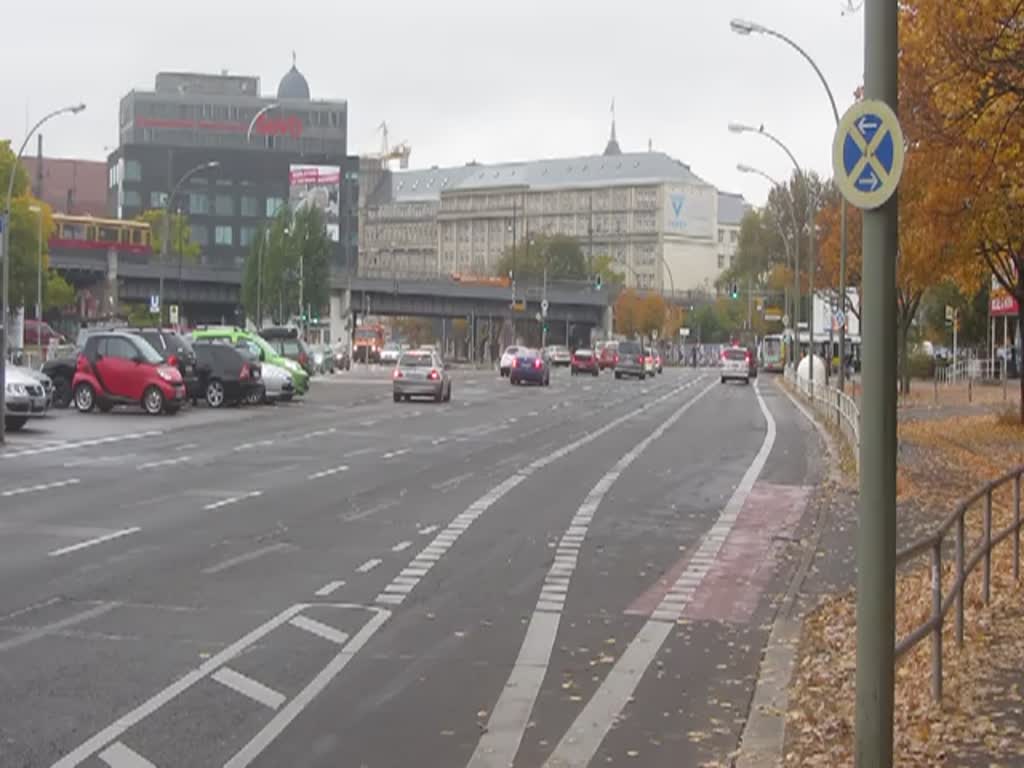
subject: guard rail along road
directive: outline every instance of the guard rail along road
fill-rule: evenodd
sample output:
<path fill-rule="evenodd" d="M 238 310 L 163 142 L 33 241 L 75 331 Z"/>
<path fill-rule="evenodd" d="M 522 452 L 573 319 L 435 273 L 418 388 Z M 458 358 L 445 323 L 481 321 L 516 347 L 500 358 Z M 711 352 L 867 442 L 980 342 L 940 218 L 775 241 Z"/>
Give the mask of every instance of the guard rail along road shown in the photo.
<path fill-rule="evenodd" d="M 800 396 L 826 417 L 828 423 L 836 425 L 847 439 L 859 471 L 860 459 L 860 412 L 857 404 L 853 398 L 841 391 L 817 379 L 812 383 L 806 379 L 796 376 L 790 366 L 785 369 L 785 380 L 797 391 Z"/>

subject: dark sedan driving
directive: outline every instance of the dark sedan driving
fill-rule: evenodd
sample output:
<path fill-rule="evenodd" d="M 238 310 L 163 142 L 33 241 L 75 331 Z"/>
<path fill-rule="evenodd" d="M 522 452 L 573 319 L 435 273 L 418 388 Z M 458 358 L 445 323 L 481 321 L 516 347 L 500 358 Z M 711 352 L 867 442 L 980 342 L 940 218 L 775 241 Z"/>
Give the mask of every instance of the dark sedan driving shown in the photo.
<path fill-rule="evenodd" d="M 514 385 L 529 382 L 544 386 L 550 386 L 550 367 L 547 359 L 541 350 L 523 348 L 519 348 L 512 362 L 509 375 L 510 383 Z"/>

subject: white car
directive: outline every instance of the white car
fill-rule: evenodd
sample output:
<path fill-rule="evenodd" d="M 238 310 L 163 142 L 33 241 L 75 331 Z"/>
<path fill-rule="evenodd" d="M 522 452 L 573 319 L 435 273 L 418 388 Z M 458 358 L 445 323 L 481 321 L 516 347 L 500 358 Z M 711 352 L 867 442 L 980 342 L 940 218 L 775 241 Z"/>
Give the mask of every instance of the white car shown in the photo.
<path fill-rule="evenodd" d="M 284 368 L 264 361 L 261 365 L 262 371 L 261 375 L 265 390 L 264 399 L 268 402 L 290 402 L 294 396 L 294 385 L 291 374 Z"/>
<path fill-rule="evenodd" d="M 739 347 L 730 347 L 723 350 L 721 354 L 721 382 L 725 383 L 729 380 L 736 380 L 741 381 L 745 384 L 749 384 L 750 379 L 751 359 L 749 350 Z"/>
<path fill-rule="evenodd" d="M 552 366 L 569 366 L 571 362 L 571 354 L 568 348 L 563 345 L 550 345 L 547 349 L 547 356 Z"/>
<path fill-rule="evenodd" d="M 516 346 L 510 346 L 505 349 L 500 358 L 499 363 L 499 373 L 500 377 L 505 377 L 509 376 L 513 362 L 520 348 Z"/>
<path fill-rule="evenodd" d="M 401 347 L 398 343 L 392 342 L 387 342 L 382 348 L 380 352 L 380 360 L 381 364 L 393 364 L 397 363 L 402 351 Z"/>
<path fill-rule="evenodd" d="M 45 415 L 49 406 L 49 398 L 43 385 L 35 375 L 26 373 L 24 369 L 8 365 L 5 370 L 5 388 L 6 410 L 4 425 L 7 431 L 18 431 L 26 424 L 29 418 Z"/>

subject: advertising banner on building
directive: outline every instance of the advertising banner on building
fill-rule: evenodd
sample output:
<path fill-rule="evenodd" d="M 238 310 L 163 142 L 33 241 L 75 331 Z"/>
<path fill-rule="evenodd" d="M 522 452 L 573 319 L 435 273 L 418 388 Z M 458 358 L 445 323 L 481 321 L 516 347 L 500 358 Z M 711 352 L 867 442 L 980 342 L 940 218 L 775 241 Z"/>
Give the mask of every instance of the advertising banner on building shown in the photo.
<path fill-rule="evenodd" d="M 993 275 L 991 284 L 990 295 L 990 315 L 993 317 L 1009 316 L 1014 317 L 1018 316 L 1018 302 L 1003 286 L 995 275 Z"/>
<path fill-rule="evenodd" d="M 704 185 L 690 185 L 680 186 L 668 185 L 666 189 L 666 198 L 664 212 L 665 230 L 666 234 L 676 234 L 694 238 L 711 239 L 715 237 L 717 228 L 716 213 L 717 191 L 711 187 Z"/>
<path fill-rule="evenodd" d="M 289 191 L 289 203 L 293 212 L 309 205 L 316 206 L 324 212 L 328 236 L 332 242 L 340 242 L 340 222 L 341 170 L 339 166 L 305 165 L 294 164 L 290 166 Z"/>

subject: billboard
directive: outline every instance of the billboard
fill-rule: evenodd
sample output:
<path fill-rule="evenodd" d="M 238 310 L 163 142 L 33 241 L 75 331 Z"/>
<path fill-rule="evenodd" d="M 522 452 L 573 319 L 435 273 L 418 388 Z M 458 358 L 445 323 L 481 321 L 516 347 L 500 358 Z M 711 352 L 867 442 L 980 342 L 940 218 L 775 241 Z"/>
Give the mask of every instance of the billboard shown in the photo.
<path fill-rule="evenodd" d="M 1015 298 L 1004 288 L 995 275 L 993 275 L 990 292 L 990 316 L 995 317 L 1010 316 L 1015 318 L 1018 314 L 1018 304 Z"/>
<path fill-rule="evenodd" d="M 340 223 L 341 169 L 337 166 L 294 164 L 289 168 L 289 204 L 293 213 L 305 206 L 312 205 L 319 208 L 324 212 L 328 237 L 333 242 L 337 243 L 340 239 Z"/>
<path fill-rule="evenodd" d="M 715 239 L 717 226 L 716 217 L 717 192 L 714 188 L 704 185 L 691 185 L 679 186 L 667 185 L 664 215 L 664 229 L 667 234 L 676 234 L 694 238 Z"/>

